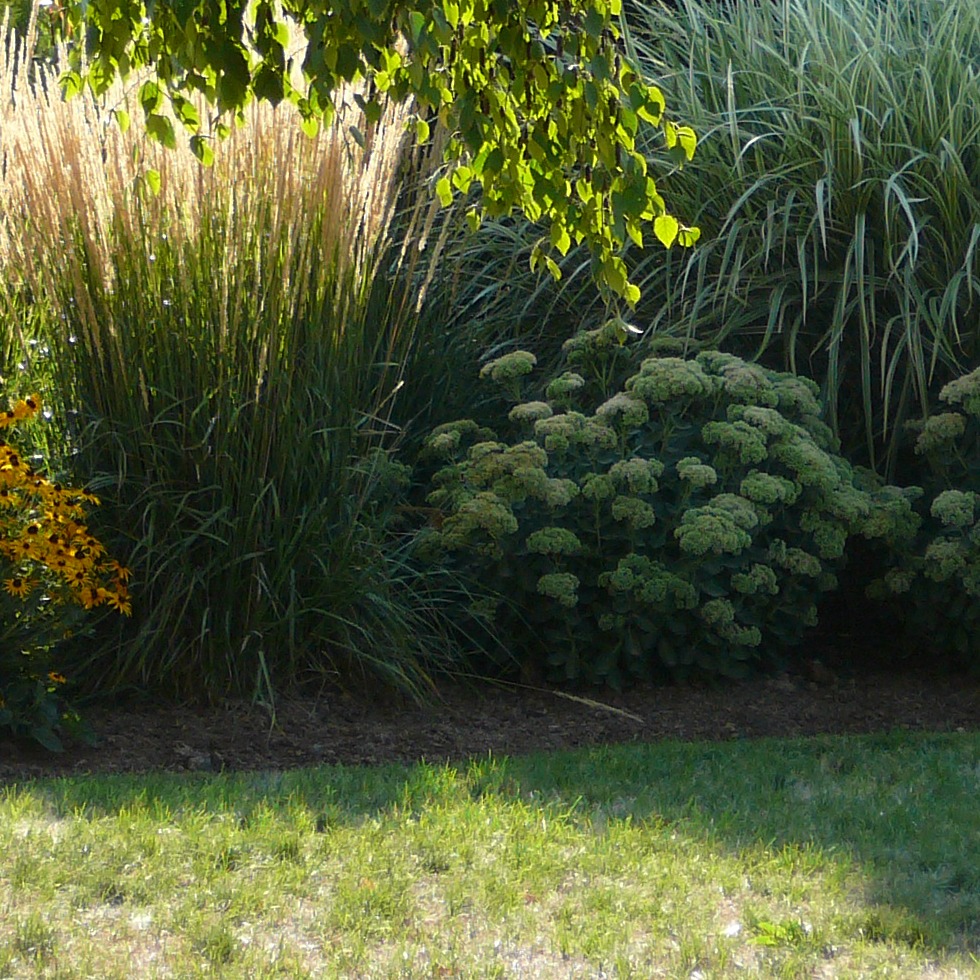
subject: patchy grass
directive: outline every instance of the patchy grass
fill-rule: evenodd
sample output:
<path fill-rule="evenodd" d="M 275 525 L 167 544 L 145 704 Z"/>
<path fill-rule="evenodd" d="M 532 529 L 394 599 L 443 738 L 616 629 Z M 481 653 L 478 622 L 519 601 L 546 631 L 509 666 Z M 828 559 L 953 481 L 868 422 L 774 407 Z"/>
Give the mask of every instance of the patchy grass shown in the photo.
<path fill-rule="evenodd" d="M 975 809 L 980 780 L 980 735 L 959 734 L 613 747 L 512 760 L 486 759 L 461 767 L 334 768 L 244 775 L 75 778 L 11 785 L 0 794 L 0 977 L 686 977 L 939 977 L 980 976 L 980 848 Z"/>

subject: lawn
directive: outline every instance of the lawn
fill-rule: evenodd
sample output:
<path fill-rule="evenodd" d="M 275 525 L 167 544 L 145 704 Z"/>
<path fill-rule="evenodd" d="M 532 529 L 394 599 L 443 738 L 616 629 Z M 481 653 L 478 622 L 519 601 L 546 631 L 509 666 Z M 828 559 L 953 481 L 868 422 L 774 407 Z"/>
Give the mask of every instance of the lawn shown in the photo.
<path fill-rule="evenodd" d="M 250 774 L 79 777 L 9 785 L 0 796 L 0 977 L 685 977 L 980 977 L 980 837 L 976 822 L 980 736 L 961 733 L 621 746 L 509 759 L 486 758 L 461 766 L 336 767 Z"/>

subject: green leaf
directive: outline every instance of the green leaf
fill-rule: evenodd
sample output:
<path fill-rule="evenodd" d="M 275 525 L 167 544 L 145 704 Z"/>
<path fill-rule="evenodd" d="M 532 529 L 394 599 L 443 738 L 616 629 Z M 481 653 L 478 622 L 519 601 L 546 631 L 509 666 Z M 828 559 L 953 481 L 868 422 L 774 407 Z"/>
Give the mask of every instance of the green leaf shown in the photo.
<path fill-rule="evenodd" d="M 140 88 L 138 96 L 139 101 L 144 111 L 148 115 L 154 113 L 160 108 L 163 100 L 163 96 L 158 84 L 153 80 L 147 80 Z"/>
<path fill-rule="evenodd" d="M 175 94 L 171 98 L 172 107 L 177 118 L 184 126 L 191 130 L 196 132 L 200 125 L 200 118 L 197 109 L 193 103 L 179 95 Z"/>
<path fill-rule="evenodd" d="M 480 211 L 475 208 L 471 208 L 466 214 L 466 220 L 472 232 L 477 232 L 482 224 L 482 217 Z"/>
<path fill-rule="evenodd" d="M 60 77 L 59 82 L 62 92 L 63 98 L 67 101 L 79 94 L 83 86 L 83 82 L 80 74 L 76 71 L 67 71 Z"/>
<path fill-rule="evenodd" d="M 169 149 L 176 149 L 176 137 L 172 122 L 168 117 L 154 113 L 147 116 L 146 121 L 146 128 L 148 135 L 157 140 Z"/>
<path fill-rule="evenodd" d="M 145 184 L 153 196 L 158 195 L 161 189 L 161 177 L 159 172 L 154 169 L 148 169 L 143 175 L 143 179 Z"/>
<path fill-rule="evenodd" d="M 418 117 L 415 121 L 415 132 L 418 143 L 423 144 L 428 141 L 430 134 L 430 124 L 425 120 Z"/>
<path fill-rule="evenodd" d="M 436 189 L 436 193 L 443 207 L 447 207 L 452 203 L 453 197 L 453 193 L 451 184 L 449 178 L 444 176 L 437 181 Z"/>
<path fill-rule="evenodd" d="M 409 15 L 409 21 L 410 39 L 414 47 L 418 46 L 423 32 L 425 28 L 426 20 L 425 16 L 419 11 L 412 11 Z"/>
<path fill-rule="evenodd" d="M 361 149 L 364 149 L 366 145 L 364 136 L 357 126 L 351 125 L 349 128 L 349 133 Z"/>
<path fill-rule="evenodd" d="M 125 134 L 128 130 L 131 122 L 129 113 L 126 110 L 119 108 L 112 110 L 113 116 L 121 132 Z"/>
<path fill-rule="evenodd" d="M 697 138 L 693 129 L 688 126 L 677 127 L 676 134 L 677 141 L 683 149 L 688 161 L 692 160 L 695 153 L 697 142 Z"/>
<path fill-rule="evenodd" d="M 190 148 L 197 159 L 206 167 L 212 166 L 214 162 L 214 153 L 209 140 L 204 136 L 200 135 L 196 135 L 190 138 Z"/>
<path fill-rule="evenodd" d="M 561 224 L 556 223 L 552 225 L 550 232 L 550 239 L 553 246 L 558 250 L 561 255 L 566 255 L 571 245 L 571 239 L 565 226 Z"/>
<path fill-rule="evenodd" d="M 302 119 L 301 124 L 302 131 L 310 138 L 315 138 L 319 132 L 320 126 L 320 121 L 317 116 L 312 115 Z"/>
<path fill-rule="evenodd" d="M 669 215 L 661 215 L 654 220 L 654 233 L 658 240 L 668 249 L 673 245 L 678 236 L 679 230 L 679 223 L 676 218 Z"/>
<path fill-rule="evenodd" d="M 683 247 L 692 247 L 699 239 L 701 235 L 700 229 L 696 227 L 681 228 L 678 233 L 678 244 Z"/>

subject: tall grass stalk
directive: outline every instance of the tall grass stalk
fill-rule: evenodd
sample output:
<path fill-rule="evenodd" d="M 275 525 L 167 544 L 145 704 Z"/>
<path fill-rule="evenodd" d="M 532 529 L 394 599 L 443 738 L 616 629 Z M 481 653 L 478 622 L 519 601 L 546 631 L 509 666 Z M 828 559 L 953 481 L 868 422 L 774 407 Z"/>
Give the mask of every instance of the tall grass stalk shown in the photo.
<path fill-rule="evenodd" d="M 29 306 L 50 312 L 41 328 L 55 355 L 57 391 L 75 420 L 68 435 L 76 471 L 103 495 L 112 531 L 127 538 L 136 608 L 131 626 L 82 657 L 81 668 L 104 689 L 132 685 L 184 695 L 261 694 L 310 675 L 370 673 L 417 689 L 428 682 L 427 666 L 449 659 L 453 647 L 441 611 L 443 583 L 416 574 L 408 546 L 383 534 L 392 502 L 384 458 L 365 451 L 387 444 L 394 431 L 388 420 L 413 346 L 420 274 L 411 230 L 431 226 L 428 196 L 417 196 L 414 213 L 396 213 L 404 182 L 406 108 L 390 110 L 373 129 L 348 105 L 334 126 L 309 139 L 289 111 L 252 105 L 244 125 L 215 147 L 216 164 L 205 170 L 185 147 L 169 151 L 147 140 L 138 106 L 126 133 L 110 117 L 133 94 L 118 86 L 99 101 L 85 94 L 63 102 L 53 73 L 41 71 L 30 81 L 9 47 L 0 67 L 2 180 L 0 187 L 0 256 L 4 312 L 15 318 Z M 348 133 L 354 123 L 369 137 L 363 148 Z M 159 193 L 151 193 L 145 178 L 149 170 L 159 174 Z"/>
<path fill-rule="evenodd" d="M 968 0 L 781 0 L 777 2 L 725 4 L 711 0 L 678 0 L 675 9 L 660 2 L 628 5 L 629 42 L 647 72 L 663 81 L 669 105 L 697 131 L 701 140 L 695 162 L 670 180 L 671 206 L 704 231 L 700 245 L 690 255 L 668 257 L 656 247 L 636 259 L 645 299 L 644 317 L 655 329 L 690 334 L 783 360 L 789 367 L 825 379 L 834 425 L 878 465 L 894 470 L 905 418 L 928 413 L 932 397 L 945 381 L 976 365 L 980 335 L 980 154 L 977 149 L 980 132 L 980 7 Z"/>

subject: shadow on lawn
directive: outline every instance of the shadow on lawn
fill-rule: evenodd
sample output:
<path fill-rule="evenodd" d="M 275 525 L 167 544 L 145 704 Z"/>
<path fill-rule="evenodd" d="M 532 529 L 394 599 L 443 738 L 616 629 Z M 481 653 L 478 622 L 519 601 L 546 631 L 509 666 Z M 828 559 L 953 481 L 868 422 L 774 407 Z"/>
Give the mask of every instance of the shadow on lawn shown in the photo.
<path fill-rule="evenodd" d="M 853 867 L 855 880 L 863 883 L 867 920 L 860 928 L 865 939 L 885 939 L 934 952 L 949 948 L 978 953 L 977 924 L 980 920 L 980 834 L 975 832 L 977 791 L 980 787 L 980 735 L 886 735 L 698 744 L 678 743 L 608 747 L 519 758 L 475 760 L 459 769 L 443 766 L 338 767 L 327 771 L 305 770 L 263 774 L 110 776 L 94 781 L 83 777 L 31 785 L 9 790 L 40 795 L 57 816 L 85 812 L 95 816 L 112 815 L 127 807 L 235 813 L 245 821 L 254 810 L 307 808 L 321 829 L 340 823 L 355 823 L 390 812 L 419 813 L 435 802 L 471 801 L 490 796 L 583 821 L 657 821 L 717 852 L 813 853 L 815 870 L 836 863 Z"/>

